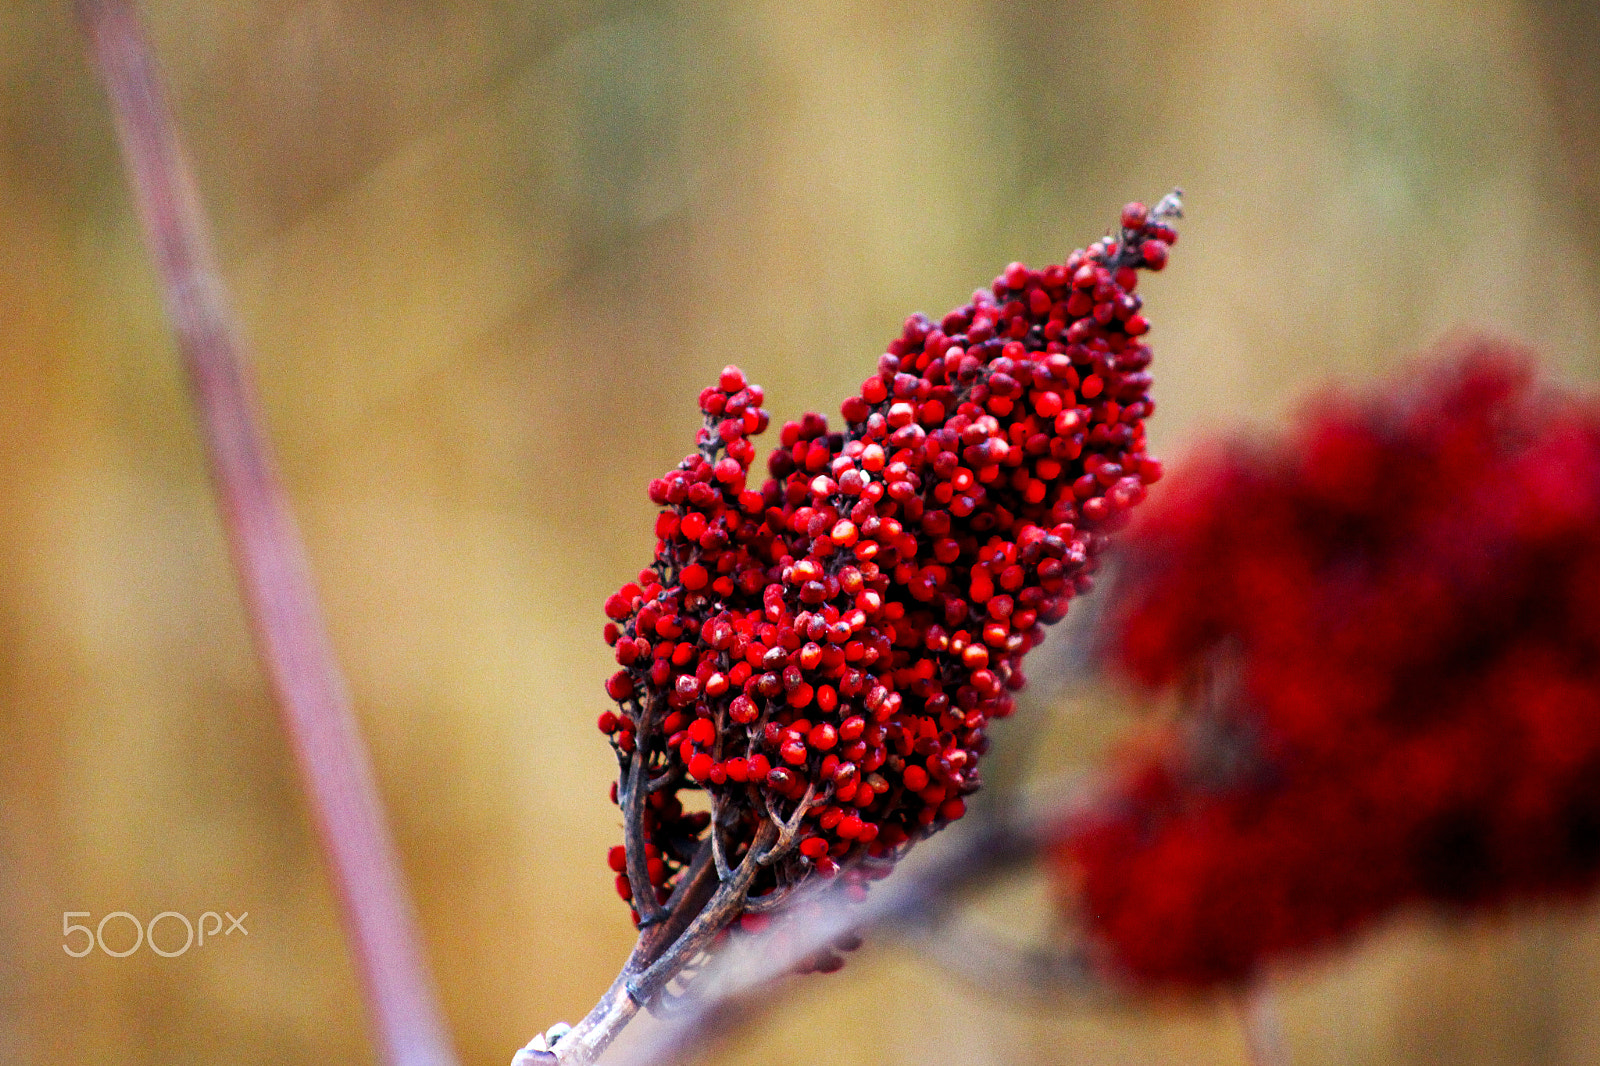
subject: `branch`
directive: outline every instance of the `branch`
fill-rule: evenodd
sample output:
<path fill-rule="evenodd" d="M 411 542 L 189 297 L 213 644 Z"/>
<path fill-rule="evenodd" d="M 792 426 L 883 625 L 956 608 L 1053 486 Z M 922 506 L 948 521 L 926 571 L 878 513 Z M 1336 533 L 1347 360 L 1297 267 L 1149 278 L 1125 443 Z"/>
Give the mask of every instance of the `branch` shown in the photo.
<path fill-rule="evenodd" d="M 663 989 L 733 921 L 741 912 L 751 884 L 762 865 L 762 854 L 778 836 L 777 829 L 769 824 L 762 826 L 732 878 L 721 883 L 711 899 L 682 933 L 646 969 L 629 980 L 628 991 L 639 1003 L 648 1003 Z"/>
<path fill-rule="evenodd" d="M 229 308 L 206 221 L 146 40 L 133 11 L 123 0 L 78 0 L 78 15 L 111 106 L 129 184 L 162 285 L 165 307 L 187 366 L 224 523 L 259 658 L 274 690 L 326 859 L 382 1060 L 394 1066 L 444 1066 L 456 1062 L 429 977 L 411 907 L 346 690 L 321 619 L 303 550 L 262 429 L 238 327 Z"/>
<path fill-rule="evenodd" d="M 610 1045 L 643 1005 L 652 1002 L 741 912 L 751 884 L 760 868 L 763 851 L 780 836 L 776 825 L 764 823 L 740 864 L 708 897 L 704 892 L 717 876 L 714 862 L 708 861 L 713 847 L 709 840 L 702 845 L 670 901 L 664 921 L 645 928 L 627 962 L 600 1001 L 576 1027 L 559 1023 L 535 1038 L 515 1055 L 512 1066 L 590 1066 Z"/>
<path fill-rule="evenodd" d="M 681 1061 L 722 1032 L 742 1022 L 774 1000 L 769 989 L 793 973 L 800 964 L 872 929 L 903 924 L 924 925 L 951 904 L 958 892 L 1027 860 L 1047 843 L 1061 836 L 1083 811 L 1091 795 L 1088 783 L 1080 781 L 1055 802 L 994 814 L 987 823 L 949 830 L 949 845 L 912 858 L 875 887 L 862 903 L 851 902 L 843 885 L 836 881 L 799 889 L 786 917 L 780 917 L 768 932 L 730 942 L 677 1005 L 672 1015 L 608 1062 L 612 1066 L 658 1066 Z"/>
<path fill-rule="evenodd" d="M 654 700 L 647 700 L 639 712 L 635 743 L 626 776 L 626 789 L 621 797 L 624 814 L 625 854 L 628 879 L 634 905 L 639 912 L 641 926 L 648 927 L 664 918 L 664 912 L 655 895 L 656 889 L 649 876 L 644 841 L 643 821 L 645 800 L 649 792 L 645 771 L 649 733 L 654 724 Z"/>
<path fill-rule="evenodd" d="M 1290 1066 L 1291 1060 L 1275 995 L 1263 976 L 1257 976 L 1250 985 L 1238 994 L 1238 1008 L 1244 1033 L 1248 1063 L 1252 1066 Z"/>
<path fill-rule="evenodd" d="M 1108 993 L 1091 972 L 1090 960 L 1081 947 L 1061 945 L 1026 947 L 1010 944 L 986 930 L 958 920 L 932 921 L 914 929 L 903 929 L 901 938 L 949 973 L 987 994 L 1014 997 L 1098 996 Z"/>

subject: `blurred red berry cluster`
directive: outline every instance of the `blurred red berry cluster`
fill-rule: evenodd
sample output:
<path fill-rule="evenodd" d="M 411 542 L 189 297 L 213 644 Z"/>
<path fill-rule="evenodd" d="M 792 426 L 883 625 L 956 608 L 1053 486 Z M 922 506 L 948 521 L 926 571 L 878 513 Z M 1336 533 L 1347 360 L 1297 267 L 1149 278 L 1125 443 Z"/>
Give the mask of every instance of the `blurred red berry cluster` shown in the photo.
<path fill-rule="evenodd" d="M 731 366 L 699 398 L 705 420 L 696 451 L 648 489 L 660 510 L 654 563 L 607 600 L 607 637 L 620 668 L 605 687 L 618 706 L 599 719 L 623 767 L 617 802 L 643 789 L 643 861 L 613 848 L 619 894 L 637 905 L 638 877 L 663 902 L 716 819 L 716 841 L 731 863 L 750 851 L 767 825 L 788 825 L 783 854 L 770 854 L 753 891 L 761 895 L 865 857 L 890 858 L 906 843 L 963 815 L 992 721 L 1010 714 L 1024 655 L 1088 585 L 1101 544 L 1161 471 L 1143 452 L 1150 359 L 1137 272 L 1165 264 L 1178 206 L 1174 196 L 1152 211 L 1130 204 L 1117 233 L 1040 272 L 1014 263 L 987 289 L 937 322 L 913 315 L 856 394 L 842 403 L 842 432 L 814 413 L 783 426 L 763 483 L 750 482 L 755 436 L 768 426 L 763 390 Z M 683 791 L 709 791 L 714 811 L 686 812 Z"/>
<path fill-rule="evenodd" d="M 1587 890 L 1600 878 L 1600 407 L 1535 386 L 1525 356 L 1482 342 L 1448 360 L 1413 369 L 1370 397 L 1325 397 L 1287 442 L 1227 446 L 1187 471 L 1130 540 L 1107 646 L 1116 664 L 1146 686 L 1180 688 L 1190 701 L 1174 726 L 1123 766 L 1119 782 L 1059 856 L 1090 932 L 1113 971 L 1140 982 L 1198 984 L 1245 979 L 1262 960 L 1335 939 L 1410 901 L 1489 906 L 1513 897 Z"/>

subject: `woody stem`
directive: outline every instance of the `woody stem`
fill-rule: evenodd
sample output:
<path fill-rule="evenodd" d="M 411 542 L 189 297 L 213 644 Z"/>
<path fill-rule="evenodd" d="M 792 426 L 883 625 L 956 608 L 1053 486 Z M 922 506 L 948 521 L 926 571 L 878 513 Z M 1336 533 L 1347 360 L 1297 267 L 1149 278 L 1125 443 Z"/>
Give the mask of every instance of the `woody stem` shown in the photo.
<path fill-rule="evenodd" d="M 643 1006 L 649 1003 L 710 945 L 717 935 L 739 915 L 765 853 L 779 838 L 779 829 L 769 822 L 763 825 L 740 864 L 693 913 L 692 920 L 686 920 L 695 890 L 690 886 L 700 871 L 715 868 L 700 861 L 706 850 L 704 846 L 680 888 L 686 895 L 671 911 L 671 917 L 665 925 L 646 929 L 622 970 L 590 1013 L 558 1041 L 547 1059 L 563 1066 L 590 1066 L 606 1049 Z M 657 928 L 671 934 L 670 940 L 657 933 Z"/>
<path fill-rule="evenodd" d="M 641 926 L 647 928 L 662 919 L 665 913 L 655 897 L 655 889 L 649 877 L 643 822 L 645 800 L 648 793 L 645 770 L 649 732 L 654 720 L 653 700 L 648 700 L 639 714 L 635 745 L 625 777 L 626 789 L 622 799 L 624 809 L 625 855 L 628 878 L 634 902 L 639 914 Z"/>

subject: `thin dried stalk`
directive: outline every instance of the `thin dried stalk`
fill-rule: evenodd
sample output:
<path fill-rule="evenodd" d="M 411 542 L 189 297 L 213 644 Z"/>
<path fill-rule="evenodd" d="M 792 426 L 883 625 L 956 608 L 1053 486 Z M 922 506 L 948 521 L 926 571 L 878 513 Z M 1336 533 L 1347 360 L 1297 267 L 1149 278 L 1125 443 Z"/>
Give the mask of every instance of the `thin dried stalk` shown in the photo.
<path fill-rule="evenodd" d="M 987 823 L 952 829 L 947 845 L 913 859 L 874 887 L 864 902 L 851 903 L 843 886 L 834 881 L 798 890 L 786 917 L 778 917 L 770 931 L 719 950 L 719 955 L 665 1018 L 629 1046 L 608 1058 L 609 1066 L 660 1066 L 684 1060 L 725 1032 L 759 1014 L 775 998 L 770 991 L 804 962 L 870 930 L 907 924 L 920 928 L 952 904 L 959 892 L 1031 858 L 1044 844 L 1059 837 L 1083 810 L 1091 792 L 1082 782 L 1052 803 L 993 814 Z"/>
<path fill-rule="evenodd" d="M 715 864 L 705 860 L 713 847 L 708 839 L 685 874 L 658 925 L 646 927 L 626 963 L 600 1001 L 577 1026 L 556 1025 L 518 1052 L 512 1066 L 558 1063 L 562 1066 L 588 1066 L 604 1052 L 643 1005 L 650 1003 L 713 943 L 718 934 L 742 913 L 748 892 L 767 855 L 782 845 L 779 827 L 765 822 L 737 868 L 706 898 L 701 887 L 715 877 Z M 803 815 L 803 804 L 795 820 Z"/>
<path fill-rule="evenodd" d="M 1108 990 L 1093 975 L 1088 957 L 1080 946 L 1056 944 L 1031 947 L 1016 946 L 958 919 L 901 930 L 900 939 L 948 972 L 989 996 L 1050 998 L 1070 995 L 1077 999 L 1108 997 Z"/>
<path fill-rule="evenodd" d="M 272 684 L 330 872 L 382 1061 L 399 1066 L 445 1066 L 456 1062 L 432 987 L 414 917 L 345 686 L 326 636 L 303 549 L 260 422 L 239 330 L 228 305 L 206 220 L 142 30 L 130 5 L 116 0 L 78 0 L 79 17 L 110 102 L 127 177 L 161 282 L 166 308 L 188 370 L 222 514 L 259 658 Z"/>
<path fill-rule="evenodd" d="M 1250 986 L 1239 994 L 1238 1007 L 1250 1066 L 1291 1066 L 1291 1060 L 1276 997 L 1264 978 L 1257 978 Z"/>

